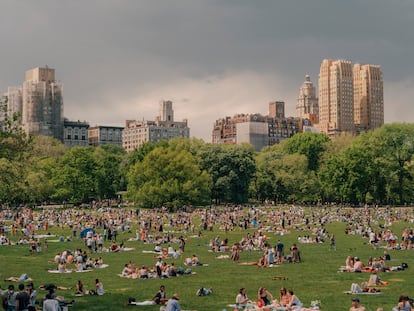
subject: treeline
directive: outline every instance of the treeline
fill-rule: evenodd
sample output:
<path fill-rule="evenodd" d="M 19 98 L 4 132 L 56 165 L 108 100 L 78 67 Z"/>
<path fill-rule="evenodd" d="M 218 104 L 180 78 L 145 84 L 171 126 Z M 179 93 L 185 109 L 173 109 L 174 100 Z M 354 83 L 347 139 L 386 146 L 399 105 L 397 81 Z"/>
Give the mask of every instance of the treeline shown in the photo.
<path fill-rule="evenodd" d="M 400 123 L 385 125 L 377 130 L 354 137 L 345 135 L 331 140 L 323 134 L 307 133 L 298 134 L 278 145 L 266 148 L 258 153 L 254 153 L 250 145 L 219 145 L 206 143 L 197 139 L 175 139 L 154 144 L 148 143 L 128 154 L 120 147 L 109 145 L 66 148 L 61 142 L 45 137 L 28 137 L 10 122 L 5 131 L 0 132 L 0 204 L 12 205 L 67 202 L 73 204 L 117 198 L 120 191 L 124 193 L 123 198 L 135 202 L 138 206 L 147 207 L 195 205 L 201 206 L 230 203 L 241 204 L 249 202 L 275 202 L 311 204 L 329 202 L 353 204 L 403 204 L 414 202 L 414 189 L 413 185 L 414 167 L 412 159 L 414 151 L 414 124 Z"/>

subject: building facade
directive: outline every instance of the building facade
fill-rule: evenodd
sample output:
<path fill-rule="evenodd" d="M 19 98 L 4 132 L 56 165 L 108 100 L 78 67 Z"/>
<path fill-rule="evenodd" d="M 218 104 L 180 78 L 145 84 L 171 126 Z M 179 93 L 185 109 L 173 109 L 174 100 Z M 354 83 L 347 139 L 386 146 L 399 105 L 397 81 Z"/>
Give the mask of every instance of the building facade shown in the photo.
<path fill-rule="evenodd" d="M 18 116 L 18 120 L 20 124 L 21 122 L 22 113 L 23 97 L 23 92 L 22 87 L 8 87 L 8 91 L 3 95 L 7 97 L 7 111 L 6 113 L 9 118 L 13 118 L 13 116 Z"/>
<path fill-rule="evenodd" d="M 122 137 L 123 127 L 107 126 L 97 126 L 93 127 L 89 127 L 87 132 L 88 138 L 88 145 L 93 146 L 99 146 L 105 144 L 113 144 L 118 146 L 122 146 Z"/>
<path fill-rule="evenodd" d="M 141 120 L 143 121 L 129 120 L 126 121 L 122 137 L 122 147 L 128 152 L 138 148 L 147 142 L 157 143 L 162 140 L 168 140 L 179 137 L 186 138 L 190 138 L 190 131 L 187 120 L 179 121 L 174 121 L 173 101 L 161 101 L 160 106 L 159 115 L 157 116 L 155 121 Z"/>
<path fill-rule="evenodd" d="M 64 132 L 63 141 L 66 147 L 81 146 L 89 146 L 88 133 L 89 125 L 87 122 L 75 121 L 70 121 L 66 119 L 64 121 Z"/>
<path fill-rule="evenodd" d="M 303 127 L 302 126 L 302 119 L 298 118 L 291 117 L 287 118 L 273 118 L 269 117 L 267 119 L 269 142 L 268 146 L 271 146 L 279 143 L 282 141 L 291 137 L 297 133 L 302 132 Z"/>
<path fill-rule="evenodd" d="M 319 110 L 318 99 L 316 92 L 316 88 L 311 81 L 309 75 L 305 75 L 305 80 L 299 90 L 299 95 L 297 100 L 296 109 L 296 116 L 300 118 L 308 118 L 314 120 L 314 123 L 318 123 Z"/>
<path fill-rule="evenodd" d="M 363 64 L 365 65 L 355 64 L 353 68 L 354 100 L 354 121 L 356 126 L 359 131 L 373 130 L 380 127 L 384 124 L 384 106 L 383 83 L 383 79 L 381 67 L 377 65 Z"/>
<path fill-rule="evenodd" d="M 255 151 L 259 151 L 264 147 L 273 145 L 291 137 L 295 134 L 302 131 L 304 125 L 309 125 L 312 123 L 307 119 L 305 123 L 301 118 L 286 117 L 274 117 L 276 110 L 272 110 L 275 106 L 274 102 L 269 103 L 269 115 L 263 116 L 260 114 L 238 114 L 233 117 L 227 117 L 216 120 L 212 133 L 212 143 L 225 144 L 251 143 Z"/>
<path fill-rule="evenodd" d="M 212 143 L 223 144 L 237 144 L 237 124 L 250 121 L 251 115 L 247 114 L 237 114 L 232 117 L 227 116 L 227 117 L 216 120 L 213 127 L 212 136 Z M 255 118 L 262 118 L 264 123 L 264 117 L 257 114 Z"/>
<path fill-rule="evenodd" d="M 319 128 L 329 136 L 334 136 L 343 132 L 354 132 L 354 106 L 353 83 L 353 71 L 351 62 L 346 60 L 336 60 L 324 59 L 320 67 L 319 82 Z"/>
<path fill-rule="evenodd" d="M 269 103 L 269 117 L 276 118 L 285 118 L 285 102 L 283 101 L 275 101 Z"/>
<path fill-rule="evenodd" d="M 43 68 L 39 67 L 26 71 L 26 79 L 23 84 L 22 101 L 22 124 L 23 128 L 27 134 L 33 134 L 49 136 L 63 141 L 63 85 L 55 80 L 55 70 L 47 67 Z"/>

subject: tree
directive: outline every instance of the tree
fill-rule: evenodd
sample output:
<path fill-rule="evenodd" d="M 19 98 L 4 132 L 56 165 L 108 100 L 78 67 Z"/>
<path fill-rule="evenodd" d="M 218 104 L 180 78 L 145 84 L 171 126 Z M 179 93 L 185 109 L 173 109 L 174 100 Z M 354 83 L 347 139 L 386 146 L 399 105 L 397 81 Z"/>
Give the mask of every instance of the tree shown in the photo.
<path fill-rule="evenodd" d="M 409 195 L 413 193 L 411 169 L 414 150 L 414 123 L 395 123 L 393 124 L 387 124 L 376 130 L 372 134 L 372 144 L 369 145 L 376 153 L 381 169 L 387 168 L 387 172 L 386 180 L 388 184 L 386 187 L 388 189 L 389 199 L 393 200 L 392 193 L 397 193 L 396 203 L 403 204 L 414 199 Z"/>
<path fill-rule="evenodd" d="M 297 153 L 306 156 L 308 164 L 308 169 L 315 171 L 319 168 L 319 160 L 322 153 L 325 149 L 327 144 L 330 140 L 325 134 L 313 133 L 298 133 L 284 143 L 283 145 L 286 150 L 289 154 Z"/>
<path fill-rule="evenodd" d="M 95 192 L 97 199 L 115 198 L 118 191 L 122 190 L 122 180 L 121 165 L 123 157 L 125 153 L 124 148 L 111 144 L 106 144 L 97 147 L 94 151 L 93 156 L 97 164 L 96 171 L 96 187 Z"/>
<path fill-rule="evenodd" d="M 51 198 L 57 200 L 77 204 L 90 201 L 95 198 L 97 169 L 98 165 L 93 156 L 94 147 L 72 147 L 65 153 L 59 161 L 57 167 L 54 172 L 52 181 L 55 191 Z"/>
<path fill-rule="evenodd" d="M 0 203 L 5 204 L 18 204 L 24 202 L 24 198 L 23 194 L 25 189 L 24 184 L 21 179 L 20 168 L 17 162 L 10 160 L 6 158 L 0 158 Z"/>
<path fill-rule="evenodd" d="M 18 161 L 23 162 L 27 156 L 30 151 L 31 143 L 31 137 L 25 133 L 19 123 L 20 117 L 20 113 L 15 113 L 10 117 L 8 113 L 7 106 L 8 98 L 5 96 L 0 102 L 0 108 L 3 112 L 4 118 L 3 122 L 0 122 L 0 158 L 15 159 Z"/>
<path fill-rule="evenodd" d="M 205 205 L 209 203 L 210 199 L 210 187 L 211 179 L 207 172 L 200 169 L 191 153 L 184 150 L 175 150 L 169 147 L 157 147 L 146 156 L 142 162 L 137 162 L 130 170 L 128 174 L 128 197 L 136 202 L 139 206 L 152 207 L 159 207 L 163 206 L 174 207 L 178 207 L 186 205 Z"/>
<path fill-rule="evenodd" d="M 316 202 L 318 198 L 316 179 L 313 172 L 308 170 L 308 162 L 306 156 L 299 154 L 285 154 L 283 146 L 277 145 L 263 150 L 257 157 L 257 169 L 255 181 L 254 181 L 258 197 L 260 201 L 269 200 L 273 202 L 296 202 L 307 203 Z"/>
<path fill-rule="evenodd" d="M 250 182 L 255 172 L 256 168 L 251 145 L 244 144 L 240 145 L 221 145 L 207 144 L 202 146 L 198 154 L 201 169 L 207 171 L 213 179 L 211 191 L 212 195 L 212 199 L 216 204 L 227 203 L 234 203 L 238 204 L 247 203 L 249 196 L 249 188 Z"/>

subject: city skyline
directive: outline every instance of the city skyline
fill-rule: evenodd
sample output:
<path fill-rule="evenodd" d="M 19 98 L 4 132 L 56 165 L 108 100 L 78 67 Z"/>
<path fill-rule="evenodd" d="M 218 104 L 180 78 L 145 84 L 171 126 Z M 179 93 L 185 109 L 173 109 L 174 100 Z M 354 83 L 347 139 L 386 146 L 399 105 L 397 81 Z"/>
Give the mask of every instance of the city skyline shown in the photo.
<path fill-rule="evenodd" d="M 0 60 L 0 89 L 3 93 L 10 87 L 20 85 L 24 80 L 24 73 L 31 68 L 47 66 L 56 69 L 56 79 L 64 84 L 64 116 L 72 120 L 86 120 L 92 125 L 106 125 L 123 126 L 126 119 L 154 119 L 160 100 L 173 100 L 177 120 L 187 118 L 191 136 L 211 141 L 211 130 L 216 119 L 240 113 L 266 113 L 270 101 L 284 101 L 286 105 L 286 116 L 295 116 L 296 98 L 307 73 L 317 86 L 320 63 L 324 59 L 349 59 L 356 63 L 380 64 L 384 75 L 384 114 L 386 123 L 399 121 L 414 122 L 414 111 L 411 104 L 414 93 L 413 65 L 410 57 L 414 36 L 411 32 L 414 3 L 405 2 L 391 3 L 384 0 L 335 2 L 318 1 L 268 1 L 257 3 L 246 1 L 175 1 L 164 3 L 153 1 L 75 1 L 64 3 L 44 0 L 34 3 L 23 3 L 7 0 L 0 3 L 0 9 L 8 13 L 1 20 L 0 38 L 5 42 Z"/>

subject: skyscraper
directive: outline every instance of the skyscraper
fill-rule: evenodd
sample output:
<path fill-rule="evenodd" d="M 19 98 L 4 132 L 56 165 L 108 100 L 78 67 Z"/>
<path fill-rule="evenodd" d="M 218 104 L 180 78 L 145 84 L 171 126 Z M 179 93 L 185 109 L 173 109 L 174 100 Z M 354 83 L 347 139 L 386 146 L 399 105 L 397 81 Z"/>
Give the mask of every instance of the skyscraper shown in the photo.
<path fill-rule="evenodd" d="M 354 94 L 354 121 L 358 129 L 363 131 L 376 129 L 384 124 L 384 109 L 383 86 L 383 79 L 381 67 L 377 65 L 363 64 L 355 64 L 353 68 Z"/>
<path fill-rule="evenodd" d="M 297 100 L 296 111 L 296 116 L 300 118 L 311 118 L 312 115 L 317 124 L 319 110 L 318 103 L 318 99 L 316 95 L 316 89 L 310 79 L 310 75 L 306 75 L 305 80 L 299 90 L 299 95 Z"/>
<path fill-rule="evenodd" d="M 48 136 L 63 140 L 63 85 L 55 80 L 55 70 L 46 66 L 45 68 L 34 68 L 26 72 L 26 79 L 23 85 L 22 116 L 22 124 L 24 129 L 27 134 L 36 134 Z"/>
<path fill-rule="evenodd" d="M 324 59 L 321 64 L 319 78 L 319 127 L 322 131 L 331 136 L 344 132 L 354 132 L 354 108 L 353 85 L 353 74 L 351 61 L 343 60 L 336 60 Z"/>

